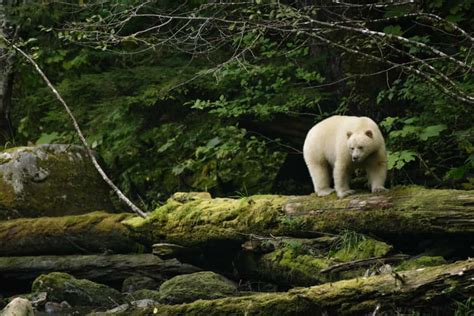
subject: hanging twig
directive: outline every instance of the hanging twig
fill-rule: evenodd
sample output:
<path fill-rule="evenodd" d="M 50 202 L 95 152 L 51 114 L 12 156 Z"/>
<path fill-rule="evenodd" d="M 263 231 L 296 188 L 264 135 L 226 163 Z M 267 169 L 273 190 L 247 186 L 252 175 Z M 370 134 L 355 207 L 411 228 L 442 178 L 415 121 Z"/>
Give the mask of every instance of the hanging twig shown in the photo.
<path fill-rule="evenodd" d="M 33 59 L 33 58 L 26 53 L 24 51 L 14 44 L 9 42 L 8 40 L 4 39 L 11 46 L 18 52 L 27 59 L 27 60 L 35 69 L 39 74 L 58 100 L 64 107 L 71 119 L 74 127 L 93 164 L 96 169 L 105 181 L 112 189 L 117 195 L 120 200 L 130 207 L 130 209 L 141 217 L 146 218 L 147 214 L 138 207 L 124 195 L 121 191 L 112 181 L 107 175 L 98 162 L 88 144 L 71 110 L 59 93 L 39 66 Z"/>

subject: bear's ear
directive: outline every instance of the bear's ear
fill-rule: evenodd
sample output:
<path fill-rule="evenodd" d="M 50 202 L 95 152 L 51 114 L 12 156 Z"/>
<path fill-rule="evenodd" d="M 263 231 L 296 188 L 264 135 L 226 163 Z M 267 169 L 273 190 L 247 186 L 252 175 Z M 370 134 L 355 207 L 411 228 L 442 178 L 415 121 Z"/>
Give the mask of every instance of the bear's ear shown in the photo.
<path fill-rule="evenodd" d="M 369 138 L 373 138 L 373 134 L 371 130 L 367 130 L 365 133 Z"/>
<path fill-rule="evenodd" d="M 349 138 L 350 138 L 353 133 L 350 131 L 349 130 L 346 134 L 348 139 Z"/>

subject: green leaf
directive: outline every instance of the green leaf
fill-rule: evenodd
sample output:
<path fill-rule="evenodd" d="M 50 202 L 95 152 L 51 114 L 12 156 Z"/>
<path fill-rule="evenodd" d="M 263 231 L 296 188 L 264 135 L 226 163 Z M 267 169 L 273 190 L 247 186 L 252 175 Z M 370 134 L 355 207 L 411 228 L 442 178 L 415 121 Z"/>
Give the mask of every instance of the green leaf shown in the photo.
<path fill-rule="evenodd" d="M 380 124 L 381 127 L 387 132 L 391 130 L 394 124 L 398 121 L 399 117 L 386 117 Z"/>
<path fill-rule="evenodd" d="M 41 134 L 41 135 L 36 142 L 36 145 L 46 144 L 50 144 L 51 143 L 55 140 L 59 138 L 60 135 L 56 132 L 51 132 L 53 133 L 45 133 Z"/>
<path fill-rule="evenodd" d="M 441 132 L 447 129 L 447 126 L 443 124 L 438 124 L 440 125 L 435 125 L 429 126 L 423 129 L 420 134 L 419 137 L 420 140 L 425 141 L 429 139 L 427 138 L 435 137 L 439 136 Z"/>
<path fill-rule="evenodd" d="M 387 166 L 389 170 L 394 169 L 400 170 L 401 169 L 410 161 L 414 161 L 417 156 L 416 152 L 415 152 L 411 150 L 402 150 L 404 151 L 388 152 L 387 159 Z"/>
<path fill-rule="evenodd" d="M 444 178 L 447 179 L 452 179 L 456 180 L 461 179 L 470 168 L 469 167 L 471 166 L 467 165 L 465 165 L 460 167 L 451 169 L 446 173 Z"/>
<path fill-rule="evenodd" d="M 215 137 L 211 139 L 210 139 L 207 144 L 207 147 L 214 147 L 220 143 L 221 141 L 219 137 Z"/>
<path fill-rule="evenodd" d="M 387 34 L 395 35 L 399 36 L 402 35 L 402 31 L 400 26 L 398 25 L 389 25 L 383 29 L 383 32 Z"/>

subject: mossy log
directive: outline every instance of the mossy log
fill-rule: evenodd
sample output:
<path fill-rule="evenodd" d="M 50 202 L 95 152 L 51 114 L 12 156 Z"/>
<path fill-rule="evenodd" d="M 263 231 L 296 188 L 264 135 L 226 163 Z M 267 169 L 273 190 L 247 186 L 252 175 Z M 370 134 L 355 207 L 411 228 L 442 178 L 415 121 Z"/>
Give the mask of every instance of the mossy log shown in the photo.
<path fill-rule="evenodd" d="M 9 280 L 15 281 L 28 280 L 32 280 L 42 274 L 47 274 L 53 272 L 64 272 L 72 275 L 77 278 L 90 280 L 105 283 L 121 281 L 130 276 L 135 275 L 147 276 L 161 282 L 177 275 L 193 273 L 201 271 L 200 269 L 189 264 L 184 264 L 175 259 L 162 260 L 156 256 L 149 254 L 116 254 L 114 255 L 82 255 L 60 256 L 33 256 L 11 257 L 0 257 L 0 274 L 2 281 Z"/>
<path fill-rule="evenodd" d="M 263 238 L 250 240 L 243 245 L 244 251 L 241 251 L 234 261 L 235 269 L 246 279 L 263 280 L 286 287 L 301 286 L 309 286 L 337 280 L 346 279 L 364 275 L 368 269 L 373 270 L 387 263 L 395 264 L 410 257 L 406 255 L 389 255 L 394 252 L 393 247 L 383 242 L 375 240 L 364 235 L 354 234 L 348 242 L 348 236 L 322 237 L 311 239 L 285 238 L 279 237 L 263 239 Z"/>
<path fill-rule="evenodd" d="M 115 253 L 143 252 L 144 247 L 130 238 L 128 229 L 120 223 L 131 216 L 131 214 L 112 214 L 101 212 L 93 212 L 84 215 L 57 217 L 47 217 L 24 219 L 17 219 L 5 221 L 0 221 L 0 256 L 47 255 L 81 254 L 102 253 L 111 251 Z"/>
<path fill-rule="evenodd" d="M 166 204 L 158 208 L 145 219 L 135 217 L 123 223 L 133 231 L 135 236 L 147 244 L 162 242 L 171 243 L 189 247 L 198 247 L 211 249 L 239 247 L 251 234 L 281 236 L 312 237 L 327 233 L 337 233 L 343 230 L 350 230 L 388 240 L 398 240 L 402 237 L 411 240 L 426 238 L 455 236 L 472 240 L 474 231 L 474 191 L 442 190 L 427 189 L 420 187 L 400 187 L 381 194 L 358 194 L 339 200 L 333 195 L 325 197 L 309 196 L 289 196 L 267 195 L 252 196 L 239 199 L 223 198 L 212 199 L 208 193 L 178 193 L 168 200 Z"/>
<path fill-rule="evenodd" d="M 153 314 L 166 315 L 360 315 L 385 311 L 395 314 L 405 312 L 422 311 L 426 314 L 431 314 L 439 311 L 440 307 L 446 309 L 441 312 L 449 313 L 449 305 L 456 301 L 463 301 L 474 295 L 474 288 L 471 281 L 474 276 L 474 261 L 470 260 L 446 265 L 370 277 L 347 280 L 306 288 L 298 288 L 282 293 L 267 293 L 212 300 L 200 300 L 189 304 L 173 305 L 159 305 L 133 311 L 127 311 L 126 315 L 149 315 Z"/>

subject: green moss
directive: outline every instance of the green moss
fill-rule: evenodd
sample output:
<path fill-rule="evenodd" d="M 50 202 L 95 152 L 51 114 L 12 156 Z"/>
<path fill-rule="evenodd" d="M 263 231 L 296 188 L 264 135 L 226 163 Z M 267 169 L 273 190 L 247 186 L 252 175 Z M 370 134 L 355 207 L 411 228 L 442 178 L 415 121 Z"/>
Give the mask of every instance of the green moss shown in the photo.
<path fill-rule="evenodd" d="M 376 257 L 382 257 L 386 255 L 393 250 L 393 247 L 383 242 L 379 241 L 369 238 L 365 238 L 352 244 L 351 243 L 342 245 L 342 247 L 335 252 L 331 254 L 331 258 L 343 262 L 348 262 L 356 260 L 366 259 Z"/>
<path fill-rule="evenodd" d="M 107 250 L 112 250 L 117 253 L 132 252 L 139 252 L 144 248 L 129 237 L 129 231 L 120 223 L 132 214 L 112 214 L 101 212 L 93 212 L 84 215 L 57 217 L 43 217 L 35 219 L 18 219 L 0 222 L 0 255 L 36 255 L 59 254 L 75 254 L 83 252 L 92 253 L 103 252 Z"/>
<path fill-rule="evenodd" d="M 0 220 L 4 219 L 8 219 L 18 217 L 18 212 L 14 210 L 13 204 L 15 204 L 16 196 L 12 186 L 4 181 L 2 181 L 3 176 L 0 171 Z"/>
<path fill-rule="evenodd" d="M 240 315 L 244 314 L 255 315 L 364 315 L 373 312 L 378 304 L 381 308 L 380 313 L 394 313 L 394 305 L 399 309 L 416 308 L 428 310 L 436 306 L 436 301 L 432 301 L 426 298 L 433 284 L 436 284 L 438 298 L 451 299 L 457 296 L 469 296 L 470 290 L 469 286 L 472 282 L 469 277 L 474 268 L 474 262 L 465 261 L 447 265 L 406 272 L 401 275 L 408 281 L 402 286 L 389 274 L 380 275 L 371 277 L 340 281 L 307 288 L 297 288 L 284 293 L 262 293 L 245 296 L 210 300 L 199 300 L 188 304 L 151 306 L 143 309 L 128 310 L 121 315 L 148 315 L 152 314 L 167 315 Z M 465 277 L 460 277 L 461 273 Z"/>
<path fill-rule="evenodd" d="M 269 233 L 274 227 L 278 226 L 278 218 L 281 214 L 281 206 L 287 197 L 275 196 L 256 196 L 251 198 L 237 199 L 220 198 L 212 199 L 202 199 L 198 198 L 184 203 L 171 199 L 164 205 L 158 208 L 145 220 L 134 219 L 123 222 L 139 236 L 151 239 L 151 242 L 163 241 L 188 246 L 203 246 L 214 241 L 236 243 L 242 242 L 246 239 L 245 234 L 254 232 Z"/>
<path fill-rule="evenodd" d="M 92 211 L 101 210 L 114 211 L 113 207 L 109 197 L 109 189 L 102 180 L 93 166 L 84 150 L 80 146 L 58 145 L 41 145 L 43 146 L 13 148 L 8 150 L 8 159 L 3 159 L 0 163 L 0 208 L 17 210 L 16 217 L 60 216 L 70 214 L 81 214 Z M 8 217 L 0 211 L 0 218 Z"/>
<path fill-rule="evenodd" d="M 222 276 L 213 272 L 205 271 L 190 274 L 177 276 L 163 283 L 160 287 L 161 302 L 176 304 L 194 301 L 200 299 L 213 299 L 237 295 L 238 291 L 235 284 Z"/>
<path fill-rule="evenodd" d="M 77 279 L 67 273 L 54 272 L 49 274 L 40 276 L 33 282 L 32 289 L 33 292 L 46 292 L 49 301 L 58 302 L 66 301 L 73 306 L 112 306 L 118 303 L 122 302 L 122 296 L 118 291 L 107 286 L 83 279 Z"/>
<path fill-rule="evenodd" d="M 156 290 L 145 289 L 141 289 L 141 290 L 134 291 L 133 293 L 129 294 L 126 296 L 126 300 L 131 301 L 135 301 L 145 299 L 151 299 L 156 301 L 160 301 L 161 296 L 160 292 Z"/>
<path fill-rule="evenodd" d="M 395 267 L 395 270 L 398 271 L 410 270 L 425 267 L 436 266 L 444 264 L 446 264 L 446 260 L 443 257 L 439 256 L 421 256 L 421 257 L 409 259 L 404 261 L 400 264 Z"/>
<path fill-rule="evenodd" d="M 260 274 L 270 280 L 281 284 L 308 285 L 312 285 L 321 283 L 325 281 L 325 277 L 320 274 L 321 270 L 330 266 L 332 261 L 326 258 L 318 258 L 310 255 L 300 254 L 298 250 L 291 247 L 280 249 L 278 249 L 268 254 L 263 255 L 258 261 L 258 269 Z"/>
<path fill-rule="evenodd" d="M 215 248 L 219 243 L 227 247 L 236 246 L 246 240 L 249 234 L 299 236 L 312 232 L 337 233 L 346 230 L 350 230 L 381 237 L 407 236 L 424 234 L 435 235 L 442 233 L 451 233 L 466 234 L 474 231 L 470 221 L 474 213 L 474 195 L 472 191 L 428 190 L 418 187 L 408 188 L 403 187 L 394 189 L 382 194 L 359 194 L 341 200 L 333 196 L 320 198 L 314 195 L 308 196 L 283 196 L 261 195 L 238 199 L 221 198 L 209 199 L 206 192 L 201 199 L 197 194 L 190 199 L 186 198 L 182 202 L 172 199 L 157 209 L 146 220 L 134 219 L 125 223 L 134 232 L 135 236 L 147 243 L 166 242 L 193 247 L 208 247 Z M 377 248 L 375 244 L 368 251 L 375 255 L 382 253 L 388 249 L 384 246 Z M 467 221 L 451 221 L 446 217 L 447 211 L 451 216 L 465 218 Z"/>

